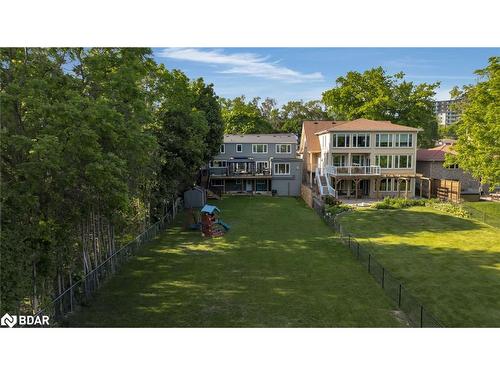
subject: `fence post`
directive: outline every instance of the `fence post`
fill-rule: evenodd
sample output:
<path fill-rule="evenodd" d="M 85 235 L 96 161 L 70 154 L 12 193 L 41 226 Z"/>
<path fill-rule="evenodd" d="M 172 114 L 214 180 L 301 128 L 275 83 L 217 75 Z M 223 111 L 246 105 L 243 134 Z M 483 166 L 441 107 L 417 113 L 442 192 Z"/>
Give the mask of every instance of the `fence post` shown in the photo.
<path fill-rule="evenodd" d="M 359 260 L 360 253 L 359 249 L 360 249 L 359 241 L 357 244 L 357 259 Z"/>
<path fill-rule="evenodd" d="M 370 274 L 371 262 L 371 255 L 369 252 L 368 261 L 368 271 Z"/>
<path fill-rule="evenodd" d="M 402 286 L 403 285 L 399 284 L 398 302 L 398 307 L 401 307 L 401 298 L 402 290 Z"/>
<path fill-rule="evenodd" d="M 351 237 L 349 233 L 348 236 L 348 247 L 351 248 Z"/>
<path fill-rule="evenodd" d="M 421 305 L 420 314 L 420 328 L 424 327 L 423 326 L 423 305 Z"/>
<path fill-rule="evenodd" d="M 382 287 L 384 290 L 385 275 L 385 269 L 386 268 L 382 267 Z"/>

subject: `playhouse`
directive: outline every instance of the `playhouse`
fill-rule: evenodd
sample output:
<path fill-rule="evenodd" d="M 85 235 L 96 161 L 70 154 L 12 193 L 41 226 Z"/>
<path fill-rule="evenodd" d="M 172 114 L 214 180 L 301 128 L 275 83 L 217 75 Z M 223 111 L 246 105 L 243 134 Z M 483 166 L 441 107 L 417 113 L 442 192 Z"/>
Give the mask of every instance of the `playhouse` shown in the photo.
<path fill-rule="evenodd" d="M 201 228 L 202 236 L 209 237 L 219 237 L 224 235 L 230 228 L 230 226 L 222 221 L 219 217 L 220 210 L 216 206 L 210 205 L 204 205 L 200 212 L 201 214 Z"/>

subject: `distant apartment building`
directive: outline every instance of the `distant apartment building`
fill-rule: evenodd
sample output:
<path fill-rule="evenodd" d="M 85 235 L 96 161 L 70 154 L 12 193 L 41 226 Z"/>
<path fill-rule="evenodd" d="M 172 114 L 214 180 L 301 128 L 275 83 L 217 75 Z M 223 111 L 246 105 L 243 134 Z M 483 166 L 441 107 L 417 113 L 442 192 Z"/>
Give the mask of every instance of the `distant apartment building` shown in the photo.
<path fill-rule="evenodd" d="M 453 124 L 459 120 L 460 116 L 458 112 L 452 110 L 452 105 L 458 102 L 456 100 L 443 100 L 439 101 L 435 101 L 435 105 L 434 110 L 438 120 L 438 124 L 442 126 L 447 126 Z"/>

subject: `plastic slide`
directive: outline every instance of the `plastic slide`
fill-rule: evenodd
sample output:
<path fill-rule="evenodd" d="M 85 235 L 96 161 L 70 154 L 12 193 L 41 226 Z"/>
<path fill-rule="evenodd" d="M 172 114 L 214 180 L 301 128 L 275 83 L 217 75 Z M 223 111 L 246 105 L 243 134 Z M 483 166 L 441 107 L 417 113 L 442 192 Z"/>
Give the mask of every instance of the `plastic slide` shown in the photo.
<path fill-rule="evenodd" d="M 222 220 L 219 219 L 215 222 L 218 224 L 222 226 L 227 232 L 230 228 L 230 226 L 222 221 Z"/>

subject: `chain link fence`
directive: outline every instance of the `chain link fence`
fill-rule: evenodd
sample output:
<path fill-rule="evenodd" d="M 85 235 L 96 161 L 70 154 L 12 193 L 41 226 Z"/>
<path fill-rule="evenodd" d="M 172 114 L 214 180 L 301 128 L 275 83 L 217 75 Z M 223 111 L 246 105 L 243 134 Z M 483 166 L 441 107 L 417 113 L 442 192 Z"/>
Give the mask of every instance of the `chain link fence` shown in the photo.
<path fill-rule="evenodd" d="M 169 225 L 173 221 L 182 205 L 181 199 L 177 199 L 169 209 L 166 215 L 139 235 L 133 240 L 116 251 L 96 267 L 83 276 L 80 280 L 75 281 L 70 287 L 65 290 L 52 301 L 37 312 L 36 316 L 48 316 L 51 322 L 59 323 L 63 321 L 69 313 L 73 312 L 80 306 L 85 306 L 93 295 L 103 283 L 107 279 L 114 274 L 145 244 L 155 239 L 159 233 L 166 229 Z"/>
<path fill-rule="evenodd" d="M 401 311 L 405 313 L 411 324 L 416 327 L 424 327 L 428 328 L 435 327 L 442 327 L 438 320 L 414 297 L 410 293 L 397 278 L 396 278 L 382 265 L 377 261 L 373 254 L 354 237 L 343 229 L 339 220 L 339 215 L 335 216 L 325 213 L 324 206 L 320 201 L 314 200 L 313 207 L 320 217 L 333 229 L 338 233 L 340 239 L 343 243 L 350 251 L 353 256 L 360 262 L 367 271 L 373 277 L 386 293 L 395 303 Z"/>
<path fill-rule="evenodd" d="M 497 216 L 495 216 L 479 210 L 471 206 L 466 204 L 462 204 L 462 207 L 470 214 L 471 218 L 481 221 L 487 224 L 497 228 L 500 228 L 500 218 Z"/>

